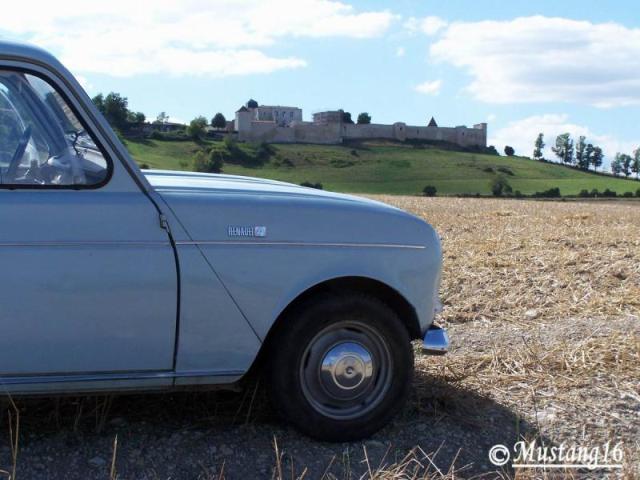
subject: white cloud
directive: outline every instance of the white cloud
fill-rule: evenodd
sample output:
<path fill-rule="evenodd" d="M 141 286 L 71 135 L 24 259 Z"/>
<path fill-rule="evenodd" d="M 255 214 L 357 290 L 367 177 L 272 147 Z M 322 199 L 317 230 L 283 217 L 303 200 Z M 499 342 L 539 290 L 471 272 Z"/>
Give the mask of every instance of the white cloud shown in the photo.
<path fill-rule="evenodd" d="M 415 86 L 414 88 L 417 92 L 428 95 L 438 95 L 443 81 L 439 80 L 427 81 L 422 83 Z"/>
<path fill-rule="evenodd" d="M 396 50 L 396 56 L 399 57 L 404 57 L 406 53 L 405 48 L 403 47 L 398 47 Z"/>
<path fill-rule="evenodd" d="M 637 147 L 633 142 L 621 140 L 612 135 L 594 132 L 588 127 L 570 122 L 568 114 L 546 114 L 532 116 L 511 122 L 491 135 L 487 143 L 495 146 L 500 153 L 506 144 L 515 148 L 516 154 L 531 157 L 533 152 L 535 139 L 539 133 L 543 132 L 546 145 L 544 152 L 546 158 L 554 158 L 551 148 L 555 143 L 556 136 L 569 132 L 576 142 L 580 135 L 586 136 L 588 142 L 600 146 L 605 154 L 607 162 L 613 158 L 617 152 L 630 152 Z"/>
<path fill-rule="evenodd" d="M 419 32 L 429 36 L 435 35 L 449 24 L 449 23 L 437 16 L 429 16 L 422 18 L 411 17 L 404 23 L 404 27 L 411 33 L 417 33 Z"/>
<path fill-rule="evenodd" d="M 430 46 L 431 58 L 468 70 L 473 79 L 467 90 L 478 100 L 494 103 L 539 102 L 568 102 L 583 103 L 599 107 L 610 107 L 640 104 L 640 29 L 627 28 L 617 23 L 594 23 L 569 19 L 532 16 L 503 21 L 459 22 L 450 24 L 439 39 Z"/>
<path fill-rule="evenodd" d="M 220 76 L 271 72 L 277 70 L 306 66 L 304 59 L 291 56 L 275 57 L 266 53 L 265 49 L 282 41 L 293 41 L 297 38 L 345 37 L 361 39 L 382 35 L 396 18 L 390 11 L 357 11 L 350 5 L 334 0 L 245 0 L 241 2 L 234 0 L 113 0 L 106 2 L 25 0 L 18 8 L 4 9 L 1 30 L 4 34 L 26 40 L 52 50 L 74 71 L 126 76 L 144 73 L 168 73 L 174 75 L 197 75 Z"/>

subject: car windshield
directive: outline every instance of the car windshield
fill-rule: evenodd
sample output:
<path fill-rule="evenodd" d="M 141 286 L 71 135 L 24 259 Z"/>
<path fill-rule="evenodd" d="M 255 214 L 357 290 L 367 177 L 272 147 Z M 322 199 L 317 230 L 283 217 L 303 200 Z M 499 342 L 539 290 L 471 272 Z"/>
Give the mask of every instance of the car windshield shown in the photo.
<path fill-rule="evenodd" d="M 107 162 L 93 140 L 83 127 L 65 100 L 50 84 L 38 77 L 27 73 L 0 70 L 0 183 L 11 185 L 29 184 L 34 185 L 92 185 L 102 183 L 107 175 Z"/>

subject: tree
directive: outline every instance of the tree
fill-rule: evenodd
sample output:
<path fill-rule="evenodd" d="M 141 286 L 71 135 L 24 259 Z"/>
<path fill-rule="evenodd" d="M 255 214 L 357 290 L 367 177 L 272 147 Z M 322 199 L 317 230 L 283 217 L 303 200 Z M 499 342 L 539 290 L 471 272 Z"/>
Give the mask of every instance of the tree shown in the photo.
<path fill-rule="evenodd" d="M 591 164 L 594 166 L 594 170 L 597 171 L 597 168 L 601 166 L 603 164 L 604 156 L 601 147 L 597 146 L 594 146 L 593 149 L 590 160 Z"/>
<path fill-rule="evenodd" d="M 257 108 L 258 106 L 258 102 L 256 101 L 257 100 L 251 99 L 247 102 L 246 107 L 251 109 L 253 108 Z"/>
<path fill-rule="evenodd" d="M 370 124 L 371 122 L 371 117 L 367 112 L 363 112 L 358 115 L 357 120 L 357 124 Z"/>
<path fill-rule="evenodd" d="M 589 168 L 589 160 L 586 149 L 587 151 L 586 136 L 580 136 L 576 145 L 576 163 L 578 168 L 586 170 Z"/>
<path fill-rule="evenodd" d="M 593 144 L 589 143 L 588 143 L 585 148 L 584 153 L 584 161 L 586 164 L 586 169 L 589 169 L 593 163 L 593 158 L 594 148 Z"/>
<path fill-rule="evenodd" d="M 639 147 L 633 151 L 633 161 L 631 166 L 631 170 L 636 174 L 636 178 L 637 180 L 640 176 L 640 147 Z"/>
<path fill-rule="evenodd" d="M 423 192 L 424 196 L 431 197 L 433 197 L 437 195 L 437 189 L 435 186 L 431 185 L 428 185 L 424 187 Z"/>
<path fill-rule="evenodd" d="M 508 156 L 513 156 L 515 153 L 515 151 L 513 147 L 507 145 L 507 146 L 504 147 L 504 153 Z"/>
<path fill-rule="evenodd" d="M 621 172 L 626 176 L 624 177 L 628 177 L 631 175 L 632 171 L 631 167 L 633 162 L 633 158 L 630 155 L 626 154 L 617 154 L 616 157 L 618 157 L 619 156 L 621 168 Z"/>
<path fill-rule="evenodd" d="M 573 160 L 574 145 L 569 133 L 560 134 L 556 139 L 555 147 L 552 147 L 552 150 L 561 161 L 566 164 L 573 164 L 574 158 Z"/>
<path fill-rule="evenodd" d="M 113 126 L 121 130 L 125 130 L 128 125 L 129 114 L 128 105 L 128 99 L 115 92 L 111 92 L 104 98 L 103 107 L 103 113 L 109 123 Z"/>
<path fill-rule="evenodd" d="M 202 116 L 198 116 L 192 120 L 187 128 L 187 134 L 191 137 L 196 140 L 201 140 L 205 136 L 206 132 L 206 127 L 208 123 L 206 118 Z"/>
<path fill-rule="evenodd" d="M 351 117 L 351 113 L 350 112 L 346 112 L 342 110 L 338 110 L 342 113 L 342 122 L 348 124 L 352 124 L 354 123 Z"/>
<path fill-rule="evenodd" d="M 159 113 L 154 122 L 154 123 L 159 124 L 165 124 L 169 121 L 169 117 L 164 111 Z"/>
<path fill-rule="evenodd" d="M 138 124 L 145 123 L 146 119 L 146 117 L 143 112 L 130 112 L 132 111 L 128 112 L 128 120 L 127 118 L 128 123 Z"/>
<path fill-rule="evenodd" d="M 211 126 L 214 128 L 223 129 L 221 128 L 226 128 L 226 119 L 222 113 L 218 112 L 214 116 L 211 121 Z"/>
<path fill-rule="evenodd" d="M 619 175 L 622 171 L 622 165 L 621 154 L 617 153 L 614 159 L 611 163 L 610 168 L 611 168 L 611 172 L 615 175 Z"/>
<path fill-rule="evenodd" d="M 537 138 L 535 142 L 535 147 L 533 153 L 533 158 L 537 160 L 539 160 L 543 159 L 543 150 L 545 146 L 545 144 L 543 140 L 544 136 L 543 133 L 539 133 Z"/>
<path fill-rule="evenodd" d="M 102 93 L 98 93 L 97 95 L 92 98 L 92 101 L 99 111 L 103 114 L 104 114 L 104 97 Z"/>
<path fill-rule="evenodd" d="M 493 195 L 498 197 L 503 195 L 503 193 L 512 193 L 512 188 L 505 177 L 501 175 L 498 175 L 491 181 L 490 186 Z"/>

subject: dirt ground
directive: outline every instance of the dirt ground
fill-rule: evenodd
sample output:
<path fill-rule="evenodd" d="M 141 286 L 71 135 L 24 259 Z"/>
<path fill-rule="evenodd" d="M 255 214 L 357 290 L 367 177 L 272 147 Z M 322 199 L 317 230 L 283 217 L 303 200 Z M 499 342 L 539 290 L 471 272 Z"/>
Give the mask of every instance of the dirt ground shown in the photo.
<path fill-rule="evenodd" d="M 243 392 L 179 393 L 174 394 L 17 400 L 19 423 L 14 409 L 5 402 L 0 413 L 0 469 L 8 478 L 14 467 L 18 479 L 99 479 L 330 478 L 525 478 L 543 476 L 550 478 L 613 477 L 640 478 L 640 205 L 628 203 L 549 202 L 380 196 L 375 198 L 409 210 L 433 224 L 442 237 L 445 260 L 441 295 L 446 306 L 438 322 L 449 329 L 453 349 L 445 357 L 416 356 L 416 379 L 411 401 L 391 425 L 365 442 L 337 444 L 321 443 L 302 436 L 274 416 L 259 385 L 251 384 Z M 545 445 L 569 444 L 592 447 L 620 444 L 624 452 L 623 469 L 591 471 L 561 470 L 552 473 L 494 466 L 489 460 L 489 449 L 498 443 L 510 447 L 523 438 Z M 14 463 L 12 444 L 17 435 L 17 453 Z"/>

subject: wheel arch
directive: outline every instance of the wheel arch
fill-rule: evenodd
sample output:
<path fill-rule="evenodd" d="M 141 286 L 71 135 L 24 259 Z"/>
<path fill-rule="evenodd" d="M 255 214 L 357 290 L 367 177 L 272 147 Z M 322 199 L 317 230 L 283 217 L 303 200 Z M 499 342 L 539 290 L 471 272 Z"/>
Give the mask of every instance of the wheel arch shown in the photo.
<path fill-rule="evenodd" d="M 263 364 L 263 360 L 271 348 L 279 330 L 286 327 L 291 320 L 290 313 L 316 295 L 334 292 L 344 293 L 348 292 L 357 293 L 366 293 L 382 301 L 392 309 L 398 316 L 407 329 L 411 339 L 420 338 L 420 326 L 418 317 L 415 309 L 406 298 L 395 289 L 381 281 L 367 277 L 359 276 L 344 276 L 323 281 L 303 291 L 285 307 L 274 322 L 265 338 L 254 366 Z"/>

